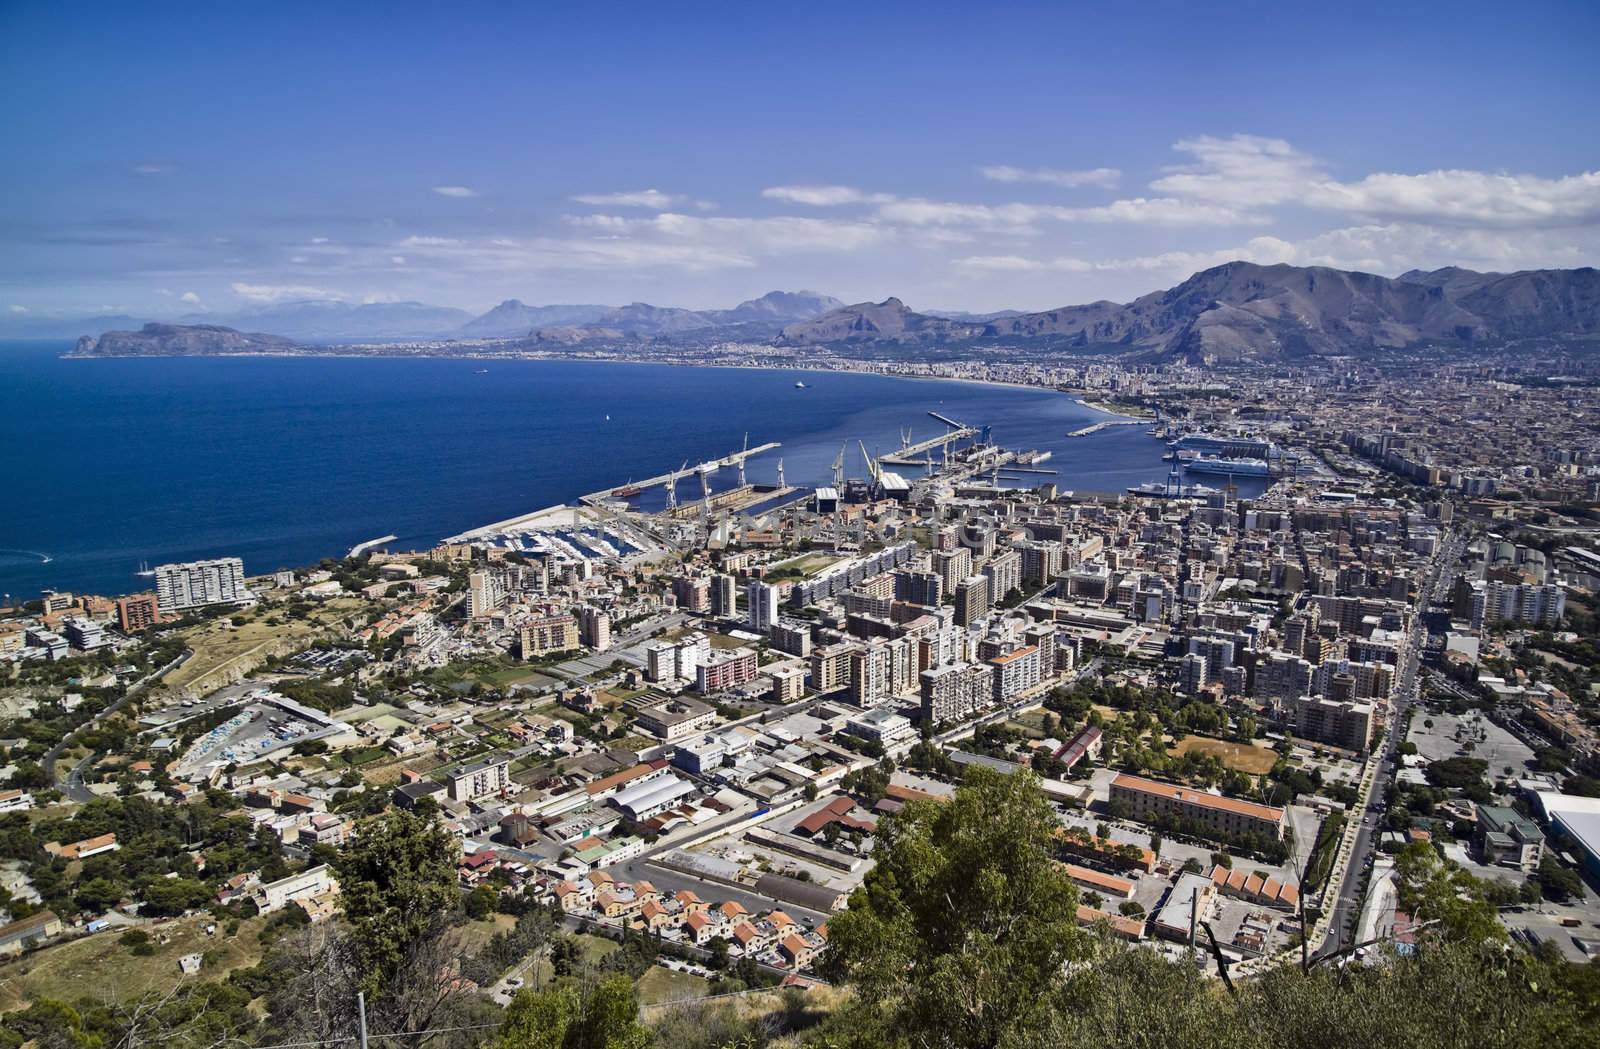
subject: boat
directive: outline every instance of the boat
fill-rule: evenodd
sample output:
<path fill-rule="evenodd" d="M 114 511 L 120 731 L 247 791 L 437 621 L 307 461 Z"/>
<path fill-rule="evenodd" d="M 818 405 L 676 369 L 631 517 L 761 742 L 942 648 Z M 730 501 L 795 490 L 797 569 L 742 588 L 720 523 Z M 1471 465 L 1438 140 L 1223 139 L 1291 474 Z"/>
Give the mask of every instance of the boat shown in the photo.
<path fill-rule="evenodd" d="M 643 489 L 640 486 L 634 485 L 631 482 L 613 491 L 613 495 L 618 497 L 627 498 L 632 498 L 642 494 Z"/>
<path fill-rule="evenodd" d="M 1217 456 L 1236 456 L 1256 458 L 1268 458 L 1275 454 L 1274 444 L 1262 438 L 1207 434 L 1190 431 L 1168 442 L 1169 449 L 1190 451 Z"/>
<path fill-rule="evenodd" d="M 1238 458 L 1234 459 L 1211 456 L 1199 456 L 1184 463 L 1184 469 L 1192 473 L 1253 477 L 1270 477 L 1270 468 L 1267 462 L 1257 459 Z"/>
<path fill-rule="evenodd" d="M 1132 495 L 1156 498 L 1195 499 L 1205 498 L 1219 493 L 1218 489 L 1202 484 L 1175 484 L 1156 482 L 1149 482 L 1139 485 L 1131 486 L 1126 490 Z"/>
<path fill-rule="evenodd" d="M 810 388 L 802 381 L 798 381 L 794 384 L 794 388 L 799 389 L 805 389 Z"/>

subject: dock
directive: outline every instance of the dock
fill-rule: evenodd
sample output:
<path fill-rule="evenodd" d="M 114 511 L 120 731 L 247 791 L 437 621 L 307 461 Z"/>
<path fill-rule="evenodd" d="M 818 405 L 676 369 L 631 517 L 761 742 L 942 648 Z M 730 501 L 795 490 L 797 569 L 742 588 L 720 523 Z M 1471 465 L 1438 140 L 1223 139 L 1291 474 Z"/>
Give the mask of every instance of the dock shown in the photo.
<path fill-rule="evenodd" d="M 351 549 L 345 557 L 349 558 L 356 558 L 367 552 L 397 539 L 396 535 L 390 534 L 358 544 Z"/>
<path fill-rule="evenodd" d="M 770 442 L 755 447 L 738 450 L 724 457 L 651 477 L 643 480 L 617 486 L 582 496 L 580 502 L 590 504 L 610 499 L 625 497 L 619 494 L 629 489 L 644 489 L 671 484 L 699 475 L 703 477 L 726 467 L 740 468 L 743 477 L 742 468 L 745 460 L 781 447 L 778 442 Z"/>
<path fill-rule="evenodd" d="M 1150 420 L 1134 419 L 1111 419 L 1097 422 L 1066 434 L 1070 438 L 1087 437 L 1112 427 L 1120 426 L 1141 425 L 1146 424 Z"/>

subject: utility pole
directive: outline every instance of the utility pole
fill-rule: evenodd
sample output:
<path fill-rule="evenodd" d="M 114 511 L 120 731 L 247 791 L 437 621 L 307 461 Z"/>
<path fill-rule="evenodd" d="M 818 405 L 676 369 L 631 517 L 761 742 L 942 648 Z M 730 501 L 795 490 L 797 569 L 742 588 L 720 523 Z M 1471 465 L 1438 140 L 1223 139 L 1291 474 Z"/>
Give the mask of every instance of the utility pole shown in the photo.
<path fill-rule="evenodd" d="M 358 991 L 357 997 L 359 1029 L 359 1043 L 360 1049 L 368 1049 L 368 1037 L 365 1010 L 364 992 Z"/>

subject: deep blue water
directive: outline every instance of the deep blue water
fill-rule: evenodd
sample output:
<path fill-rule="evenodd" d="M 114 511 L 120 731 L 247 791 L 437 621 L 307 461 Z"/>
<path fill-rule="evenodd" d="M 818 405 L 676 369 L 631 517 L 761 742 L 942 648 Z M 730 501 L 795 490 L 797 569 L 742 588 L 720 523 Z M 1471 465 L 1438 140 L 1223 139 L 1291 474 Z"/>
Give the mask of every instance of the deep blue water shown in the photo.
<path fill-rule="evenodd" d="M 116 594 L 149 585 L 134 574 L 140 565 L 237 554 L 252 574 L 340 555 L 360 541 L 391 533 L 411 547 L 617 484 L 724 455 L 743 443 L 782 442 L 782 450 L 751 461 L 750 480 L 774 481 L 779 454 L 790 484 L 826 483 L 841 441 L 850 440 L 849 475 L 864 474 L 855 440 L 882 454 L 897 447 L 901 427 L 920 440 L 943 431 L 930 409 L 974 425 L 988 424 L 1006 447 L 1052 449 L 1057 484 L 1082 491 L 1113 491 L 1166 476 L 1161 444 L 1140 426 L 1116 427 L 1089 438 L 1067 439 L 1064 434 L 1102 416 L 1055 392 L 846 374 L 568 362 L 302 358 L 61 360 L 68 343 L 0 343 L 0 592 L 27 599 L 43 588 Z M 680 499 L 698 495 L 697 480 L 682 481 Z"/>

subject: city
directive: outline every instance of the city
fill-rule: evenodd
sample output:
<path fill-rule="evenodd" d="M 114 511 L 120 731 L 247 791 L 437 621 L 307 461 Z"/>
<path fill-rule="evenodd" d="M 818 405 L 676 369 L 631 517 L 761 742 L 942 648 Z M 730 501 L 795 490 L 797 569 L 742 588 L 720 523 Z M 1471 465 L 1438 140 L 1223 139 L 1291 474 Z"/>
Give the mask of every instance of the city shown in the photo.
<path fill-rule="evenodd" d="M 228 915 L 301 908 L 313 923 L 333 914 L 339 888 L 328 861 L 368 815 L 390 808 L 435 814 L 454 837 L 459 890 L 549 907 L 566 929 L 593 939 L 651 936 L 672 980 L 705 984 L 736 963 L 750 979 L 806 985 L 828 944 L 829 923 L 872 868 L 877 825 L 911 803 L 949 797 L 971 769 L 1033 773 L 1056 815 L 1056 859 L 1079 890 L 1078 922 L 1237 978 L 1299 956 L 1348 963 L 1383 945 L 1416 944 L 1426 861 L 1449 864 L 1526 948 L 1585 963 L 1600 944 L 1592 635 L 1599 561 L 1586 512 L 1600 486 L 1600 439 L 1568 425 L 1557 443 L 1536 437 L 1546 420 L 1576 415 L 1593 387 L 1437 369 L 1427 385 L 1362 378 L 1105 366 L 1072 375 L 1079 393 L 1133 412 L 1170 441 L 1175 479 L 1211 447 L 1260 463 L 1271 479 L 1261 496 L 1173 479 L 1158 492 L 1078 496 L 1028 472 L 1029 454 L 985 443 L 985 427 L 945 418 L 946 434 L 882 458 L 842 448 L 832 484 L 806 489 L 742 483 L 713 495 L 705 474 L 782 452 L 770 444 L 456 536 L 426 551 L 388 551 L 381 540 L 309 569 L 248 578 L 239 558 L 156 566 L 153 591 L 112 598 L 49 592 L 0 619 L 0 652 L 10 665 L 7 811 L 63 831 L 42 848 L 83 868 L 13 856 L 3 869 L 18 916 L 0 932 L 0 949 L 35 952 Z M 148 845 L 69 814 L 102 798 L 224 806 L 274 858 L 179 878 L 192 897 L 173 905 L 89 858 Z M 487 992 L 508 1003 L 517 974 L 495 973 Z M 637 507 L 645 485 L 667 488 L 660 511 Z"/>
<path fill-rule="evenodd" d="M 0 173 L 0 644 L 0 1049 L 1600 1049 L 1600 107 L 1600 5 L 1563 0 L 1412 5 L 1217 4 L 753 5 L 62 4 L 0 3 L 0 98 L 10 162 Z"/>

